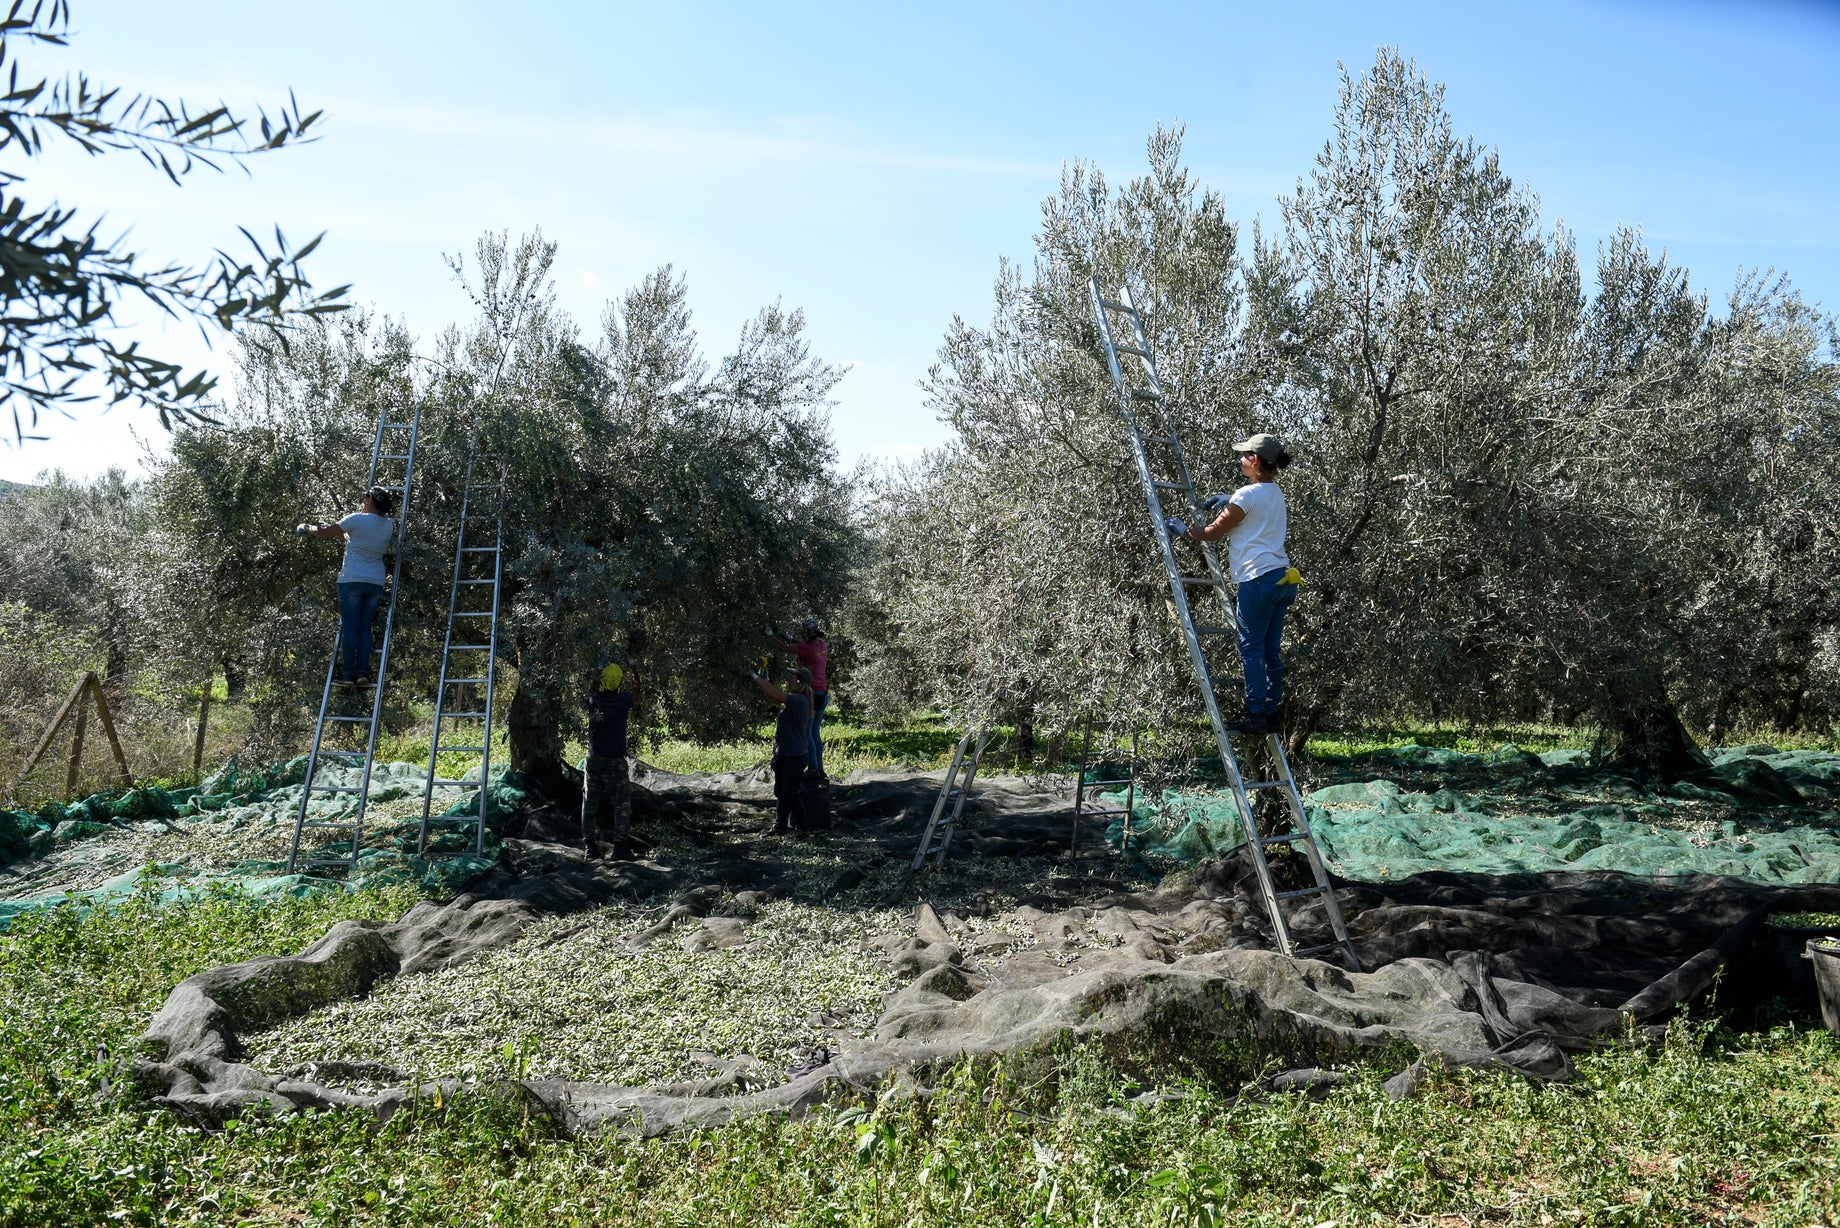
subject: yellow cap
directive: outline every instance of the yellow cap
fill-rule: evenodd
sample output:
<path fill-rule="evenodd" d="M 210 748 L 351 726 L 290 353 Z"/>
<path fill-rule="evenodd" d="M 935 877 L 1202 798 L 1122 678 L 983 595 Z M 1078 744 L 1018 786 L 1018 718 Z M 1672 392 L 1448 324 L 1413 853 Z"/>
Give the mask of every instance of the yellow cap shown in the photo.
<path fill-rule="evenodd" d="M 624 669 L 618 664 L 608 664 L 601 673 L 600 686 L 602 690 L 611 691 L 619 690 L 624 676 Z"/>

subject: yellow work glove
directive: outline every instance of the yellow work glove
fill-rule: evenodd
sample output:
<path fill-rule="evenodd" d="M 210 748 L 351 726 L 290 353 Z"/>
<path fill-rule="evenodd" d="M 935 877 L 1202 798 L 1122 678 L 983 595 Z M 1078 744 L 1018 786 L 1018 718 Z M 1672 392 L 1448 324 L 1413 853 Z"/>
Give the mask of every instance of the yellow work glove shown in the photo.
<path fill-rule="evenodd" d="M 1300 585 L 1301 581 L 1301 573 L 1296 567 L 1289 567 L 1278 583 L 1281 585 Z"/>

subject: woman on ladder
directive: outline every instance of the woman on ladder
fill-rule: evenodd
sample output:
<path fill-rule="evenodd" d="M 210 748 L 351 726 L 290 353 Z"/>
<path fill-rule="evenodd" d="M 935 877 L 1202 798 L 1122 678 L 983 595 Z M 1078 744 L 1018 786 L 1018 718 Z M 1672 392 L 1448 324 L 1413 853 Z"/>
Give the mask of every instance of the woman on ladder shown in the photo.
<path fill-rule="evenodd" d="M 1288 520 L 1285 500 L 1275 478 L 1293 462 L 1291 456 L 1277 437 L 1261 432 L 1233 445 L 1246 484 L 1229 495 L 1211 495 L 1201 506 L 1221 513 L 1207 526 L 1190 528 L 1177 518 L 1169 518 L 1165 525 L 1171 536 L 1206 542 L 1228 538 L 1228 578 L 1237 585 L 1238 644 L 1244 670 L 1245 710 L 1224 722 L 1229 733 L 1262 734 L 1278 732 L 1283 673 L 1280 645 L 1284 617 L 1299 592 L 1299 573 L 1290 564 L 1285 545 Z"/>
<path fill-rule="evenodd" d="M 344 563 L 337 579 L 341 658 L 338 680 L 343 685 L 365 686 L 371 682 L 372 626 L 388 580 L 383 558 L 396 529 L 391 517 L 394 501 L 391 492 L 375 485 L 364 496 L 359 510 L 334 523 L 302 524 L 296 527 L 297 534 L 345 541 Z"/>

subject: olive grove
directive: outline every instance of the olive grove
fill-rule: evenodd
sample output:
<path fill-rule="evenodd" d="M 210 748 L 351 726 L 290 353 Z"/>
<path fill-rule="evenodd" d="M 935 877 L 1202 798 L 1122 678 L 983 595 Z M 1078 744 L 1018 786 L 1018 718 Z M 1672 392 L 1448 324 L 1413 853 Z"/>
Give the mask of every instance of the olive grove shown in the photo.
<path fill-rule="evenodd" d="M 957 438 L 921 465 L 888 478 L 877 515 L 878 558 L 855 618 L 887 639 L 866 662 L 866 680 L 886 707 L 937 701 L 964 715 L 1069 728 L 1090 711 L 1190 742 L 1198 709 L 1091 315 L 1086 278 L 1137 293 L 1196 480 L 1207 490 L 1234 485 L 1231 442 L 1257 430 L 1279 433 L 1300 459 L 1285 476 L 1293 556 L 1307 579 L 1287 632 L 1292 667 L 1286 724 L 1294 740 L 1327 723 L 1398 716 L 1595 719 L 1630 765 L 1670 773 L 1699 762 L 1682 724 L 1830 719 L 1839 704 L 1832 577 L 1840 522 L 1826 469 L 1840 436 L 1835 327 L 1776 278 L 1746 277 L 1719 310 L 1630 230 L 1603 244 L 1589 294 L 1570 235 L 1541 221 L 1537 197 L 1508 178 L 1494 152 L 1456 136 L 1440 90 L 1399 54 L 1384 50 L 1369 73 L 1345 78 L 1331 138 L 1282 208 L 1282 226 L 1249 239 L 1181 165 L 1179 132 L 1159 131 L 1149 143 L 1149 173 L 1114 191 L 1097 168 L 1075 163 L 1045 207 L 1032 270 L 1002 267 L 990 326 L 952 325 L 927 388 Z"/>
<path fill-rule="evenodd" d="M 606 308 L 593 340 L 553 303 L 553 243 L 488 234 L 455 270 L 479 310 L 475 321 L 443 331 L 426 354 L 400 323 L 359 310 L 308 323 L 285 339 L 254 333 L 242 339 L 237 400 L 217 424 L 182 425 L 141 486 L 27 488 L 0 502 L 0 536 L 23 547 L 6 574 L 5 599 L 68 615 L 171 683 L 192 684 L 219 671 L 254 702 L 261 751 L 291 754 L 306 733 L 331 646 L 338 551 L 291 531 L 298 520 L 336 517 L 357 507 L 379 413 L 405 419 L 419 408 L 422 421 L 392 648 L 390 700 L 400 709 L 435 689 L 467 455 L 476 431 L 482 476 L 504 464 L 506 555 L 500 638 L 512 764 L 566 796 L 565 739 L 580 730 L 587 686 L 610 659 L 638 668 L 651 727 L 713 738 L 732 735 L 760 718 L 757 696 L 740 678 L 766 622 L 834 607 L 860 544 L 828 432 L 827 397 L 841 373 L 810 354 L 800 313 L 771 305 L 747 323 L 732 350 L 712 364 L 702 358 L 683 279 L 666 266 Z M 91 585 L 53 604 L 68 575 Z M 132 512 L 134 533 L 97 534 Z"/>

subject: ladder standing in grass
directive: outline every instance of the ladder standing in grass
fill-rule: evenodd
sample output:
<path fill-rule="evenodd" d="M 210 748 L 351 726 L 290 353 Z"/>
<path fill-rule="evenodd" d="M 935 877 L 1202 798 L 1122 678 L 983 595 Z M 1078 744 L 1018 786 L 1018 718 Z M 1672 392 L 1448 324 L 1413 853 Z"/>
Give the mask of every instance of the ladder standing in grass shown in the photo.
<path fill-rule="evenodd" d="M 1184 574 L 1174 544 L 1187 535 L 1187 525 L 1164 509 L 1167 496 L 1180 514 L 1202 511 L 1140 313 L 1127 286 L 1116 301 L 1105 298 L 1095 277 L 1088 289 L 1104 354 L 1117 396 L 1117 411 L 1125 426 L 1171 593 L 1171 601 L 1189 654 L 1279 950 L 1295 958 L 1336 952 L 1354 970 L 1360 966 L 1279 737 L 1268 719 L 1230 720 L 1221 713 L 1222 690 L 1234 688 L 1221 644 L 1241 634 L 1232 585 L 1208 541 L 1200 541 L 1202 571 Z M 1265 850 L 1286 844 L 1304 853 L 1313 884 L 1301 889 L 1279 890 Z M 1319 902 L 1334 939 L 1328 942 L 1299 945 L 1284 905 L 1292 901 Z M 1264 736 L 1275 779 L 1249 782 L 1243 779 L 1231 739 L 1237 734 Z M 1254 791 L 1280 790 L 1293 830 L 1267 835 L 1260 831 L 1250 802 Z M 1199 623 L 1191 590 L 1201 597 L 1211 592 L 1221 608 L 1219 623 Z M 1114 318 L 1122 328 L 1124 340 L 1114 338 Z M 1121 356 L 1137 359 L 1129 374 Z M 1227 513 L 1227 529 L 1238 522 Z"/>

